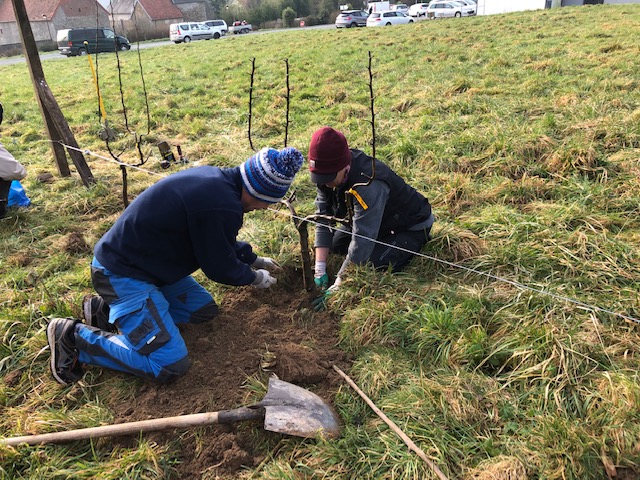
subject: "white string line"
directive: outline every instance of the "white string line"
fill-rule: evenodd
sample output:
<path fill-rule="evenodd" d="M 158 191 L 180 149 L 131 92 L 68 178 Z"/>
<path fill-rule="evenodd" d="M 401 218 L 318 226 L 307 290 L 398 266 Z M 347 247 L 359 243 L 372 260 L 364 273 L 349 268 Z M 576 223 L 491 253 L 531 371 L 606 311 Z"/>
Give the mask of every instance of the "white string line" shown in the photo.
<path fill-rule="evenodd" d="M 547 296 L 570 303 L 589 310 L 601 312 L 620 317 L 626 320 L 640 324 L 640 319 L 615 312 L 611 310 L 596 306 L 568 297 L 557 294 L 549 291 L 528 286 L 519 282 L 454 263 L 418 252 L 412 251 L 399 246 L 390 244 L 352 232 L 350 232 L 339 227 L 334 229 L 347 233 L 350 233 L 355 236 L 381 245 L 399 250 L 459 269 L 509 284 L 520 289 L 526 290 Z M 304 221 L 318 226 L 323 224 L 319 222 L 294 215 L 289 212 L 285 212 L 281 210 L 268 209 L 277 213 L 289 215 L 298 220 Z"/>
<path fill-rule="evenodd" d="M 63 142 L 59 142 L 63 147 L 77 151 L 82 153 L 88 155 L 98 158 L 123 166 L 134 169 L 153 175 L 163 177 L 167 175 L 158 173 L 142 168 L 138 166 L 122 162 L 106 156 L 100 155 L 88 149 L 82 149 L 68 145 L 64 144 Z"/>
<path fill-rule="evenodd" d="M 505 283 L 509 284 L 517 288 L 533 292 L 544 295 L 579 306 L 585 309 L 609 314 L 615 316 L 640 324 L 640 319 L 639 319 L 597 306 L 593 305 L 568 297 L 557 294 L 549 291 L 528 286 L 519 282 L 461 265 L 421 253 L 412 251 L 399 246 L 390 244 L 339 228 L 335 229 L 375 243 L 418 256 L 449 266 Z M 87 149 L 81 149 L 69 146 L 61 142 L 63 146 L 127 167 L 136 169 L 147 173 L 153 175 L 164 177 L 167 175 L 157 173 L 132 165 L 117 161 L 111 158 L 99 155 Z M 269 208 L 269 210 L 276 213 L 290 216 L 292 218 L 310 223 L 316 226 L 323 225 L 319 222 L 295 215 L 290 212 Z"/>

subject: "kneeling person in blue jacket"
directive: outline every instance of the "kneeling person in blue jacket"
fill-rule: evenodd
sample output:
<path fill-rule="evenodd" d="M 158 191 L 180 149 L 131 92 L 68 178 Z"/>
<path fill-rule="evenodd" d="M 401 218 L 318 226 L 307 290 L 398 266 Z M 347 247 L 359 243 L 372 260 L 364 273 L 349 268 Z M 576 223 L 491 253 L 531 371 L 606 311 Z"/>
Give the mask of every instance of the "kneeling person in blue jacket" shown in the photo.
<path fill-rule="evenodd" d="M 245 213 L 266 208 L 283 198 L 303 162 L 303 155 L 292 147 L 281 151 L 265 148 L 238 167 L 223 169 L 211 166 L 192 168 L 169 176 L 150 187 L 136 198 L 95 246 L 91 268 L 92 282 L 99 296 L 87 296 L 83 303 L 85 322 L 68 318 L 55 318 L 48 323 L 47 334 L 51 355 L 51 371 L 57 381 L 65 385 L 79 380 L 83 374 L 82 364 L 102 366 L 165 383 L 185 374 L 190 365 L 187 349 L 176 324 L 208 322 L 217 314 L 218 308 L 212 296 L 190 275 L 200 268 L 210 280 L 229 285 L 252 285 L 258 288 L 268 288 L 277 281 L 271 274 L 281 268 L 272 259 L 255 255 L 250 244 L 236 240 Z"/>

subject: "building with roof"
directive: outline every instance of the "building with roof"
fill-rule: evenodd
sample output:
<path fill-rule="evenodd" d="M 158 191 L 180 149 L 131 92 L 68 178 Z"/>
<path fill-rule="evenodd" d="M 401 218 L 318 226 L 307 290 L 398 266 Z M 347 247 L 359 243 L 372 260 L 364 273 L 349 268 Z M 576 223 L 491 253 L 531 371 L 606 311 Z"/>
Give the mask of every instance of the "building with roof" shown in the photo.
<path fill-rule="evenodd" d="M 207 8 L 208 2 L 191 0 L 183 5 L 174 0 L 114 0 L 111 13 L 116 29 L 131 41 L 145 40 L 155 38 L 169 37 L 169 24 L 186 20 L 203 21 L 207 19 Z"/>
<path fill-rule="evenodd" d="M 56 39 L 58 30 L 83 27 L 113 27 L 115 31 L 132 41 L 169 37 L 169 24 L 184 21 L 204 21 L 213 17 L 212 6 L 208 0 L 115 0 L 106 6 L 95 0 L 23 0 L 25 5 L 36 43 L 40 49 L 57 49 Z M 22 53 L 21 39 L 11 0 L 0 0 L 0 54 L 11 55 Z"/>
<path fill-rule="evenodd" d="M 56 42 L 57 30 L 78 27 L 95 27 L 97 22 L 101 27 L 109 26 L 110 22 L 107 10 L 95 0 L 24 0 L 25 7 L 27 12 L 35 40 L 39 48 L 45 47 L 51 49 L 56 49 Z M 11 0 L 0 0 L 0 53 L 9 54 L 22 53 L 22 47 L 20 35 Z"/>

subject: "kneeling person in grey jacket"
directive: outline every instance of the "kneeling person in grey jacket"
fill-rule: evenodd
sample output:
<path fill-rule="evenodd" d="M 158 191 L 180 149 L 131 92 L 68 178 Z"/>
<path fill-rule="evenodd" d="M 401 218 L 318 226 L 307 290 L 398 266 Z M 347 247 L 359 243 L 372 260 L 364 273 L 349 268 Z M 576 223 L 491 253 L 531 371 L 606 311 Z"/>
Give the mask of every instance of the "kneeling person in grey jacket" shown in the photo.
<path fill-rule="evenodd" d="M 324 127 L 313 133 L 308 154 L 311 180 L 316 184 L 316 214 L 345 218 L 348 210 L 347 201 L 352 201 L 353 216 L 351 225 L 336 228 L 328 222 L 322 220 L 316 230 L 315 243 L 315 284 L 328 292 L 335 291 L 341 283 L 345 271 L 349 264 L 363 264 L 370 262 L 377 270 L 391 267 L 393 271 L 401 271 L 430 238 L 430 232 L 434 219 L 429 201 L 380 160 L 374 159 L 357 149 L 350 149 L 344 134 L 330 127 Z M 331 287 L 326 269 L 329 252 L 347 255 Z M 320 301 L 316 306 L 322 308 L 324 302 Z M 375 175 L 372 171 L 375 163 Z"/>

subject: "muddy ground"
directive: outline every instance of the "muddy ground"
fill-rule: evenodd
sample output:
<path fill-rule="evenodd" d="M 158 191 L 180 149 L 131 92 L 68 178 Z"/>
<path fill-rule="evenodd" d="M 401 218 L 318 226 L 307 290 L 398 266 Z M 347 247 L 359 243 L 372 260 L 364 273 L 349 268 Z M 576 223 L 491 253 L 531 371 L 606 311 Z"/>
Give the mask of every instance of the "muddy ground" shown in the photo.
<path fill-rule="evenodd" d="M 329 312 L 314 313 L 309 304 L 317 294 L 304 291 L 301 272 L 290 269 L 278 276 L 278 284 L 263 291 L 250 287 L 230 288 L 225 292 L 218 316 L 208 324 L 185 325 L 181 330 L 189 351 L 192 365 L 187 375 L 168 385 L 140 382 L 131 398 L 110 400 L 110 405 L 117 423 L 237 408 L 260 398 L 250 395 L 247 380 L 250 376 L 266 383 L 269 375 L 274 374 L 280 379 L 308 389 L 330 403 L 336 391 L 344 382 L 332 368 L 334 364 L 344 371 L 349 370 L 350 358 L 338 346 L 339 317 Z M 160 444 L 178 445 L 180 462 L 176 466 L 178 478 L 235 478 L 242 470 L 258 467 L 284 435 L 265 431 L 259 421 L 224 426 L 220 425 L 184 431 L 151 432 L 144 437 Z M 130 447 L 136 440 L 122 437 L 113 442 Z M 275 356 L 275 366 L 268 368 L 271 358 L 267 351 Z"/>

